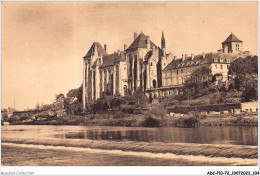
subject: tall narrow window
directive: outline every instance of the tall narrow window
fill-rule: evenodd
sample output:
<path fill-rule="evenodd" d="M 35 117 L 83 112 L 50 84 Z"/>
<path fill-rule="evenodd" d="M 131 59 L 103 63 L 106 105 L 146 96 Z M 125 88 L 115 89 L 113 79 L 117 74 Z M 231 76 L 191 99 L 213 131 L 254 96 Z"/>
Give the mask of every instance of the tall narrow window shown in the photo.
<path fill-rule="evenodd" d="M 220 69 L 223 69 L 223 67 L 224 66 L 220 65 Z"/>
<path fill-rule="evenodd" d="M 216 70 L 217 68 L 217 63 L 215 66 Z"/>

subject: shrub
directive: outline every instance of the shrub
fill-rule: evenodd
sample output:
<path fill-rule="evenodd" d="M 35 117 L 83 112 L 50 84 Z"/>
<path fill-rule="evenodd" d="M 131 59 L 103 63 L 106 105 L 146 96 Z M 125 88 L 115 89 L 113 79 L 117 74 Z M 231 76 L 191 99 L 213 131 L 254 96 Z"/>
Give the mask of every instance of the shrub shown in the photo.
<path fill-rule="evenodd" d="M 115 112 L 113 116 L 114 119 L 122 118 L 125 117 L 125 113 L 123 113 L 123 112 L 119 110 Z"/>
<path fill-rule="evenodd" d="M 185 118 L 184 121 L 184 127 L 193 127 L 200 122 L 199 121 L 196 117 L 188 117 L 190 118 Z"/>
<path fill-rule="evenodd" d="M 121 105 L 120 108 L 123 113 L 132 114 L 134 114 L 135 108 L 133 105 Z"/>
<path fill-rule="evenodd" d="M 148 101 L 149 103 L 148 97 L 144 95 L 144 92 L 139 89 L 140 90 L 135 91 L 132 95 L 128 95 L 122 98 L 126 101 L 126 104 L 130 105 L 134 105 L 136 107 L 140 107 L 142 108 L 147 107 Z"/>
<path fill-rule="evenodd" d="M 257 87 L 247 87 L 243 92 L 241 96 L 241 98 L 242 102 L 246 102 L 254 100 L 257 100 L 258 98 L 258 92 Z"/>
<path fill-rule="evenodd" d="M 146 127 L 159 127 L 160 125 L 160 121 L 159 120 L 152 117 L 150 117 L 146 118 L 142 123 L 141 126 Z"/>

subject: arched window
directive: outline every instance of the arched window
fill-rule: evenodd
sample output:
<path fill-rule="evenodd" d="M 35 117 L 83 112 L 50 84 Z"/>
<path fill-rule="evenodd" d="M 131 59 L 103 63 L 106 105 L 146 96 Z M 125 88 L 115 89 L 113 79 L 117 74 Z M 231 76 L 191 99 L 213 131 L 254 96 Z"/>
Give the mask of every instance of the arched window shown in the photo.
<path fill-rule="evenodd" d="M 152 63 L 151 61 L 151 65 L 152 67 Z"/>

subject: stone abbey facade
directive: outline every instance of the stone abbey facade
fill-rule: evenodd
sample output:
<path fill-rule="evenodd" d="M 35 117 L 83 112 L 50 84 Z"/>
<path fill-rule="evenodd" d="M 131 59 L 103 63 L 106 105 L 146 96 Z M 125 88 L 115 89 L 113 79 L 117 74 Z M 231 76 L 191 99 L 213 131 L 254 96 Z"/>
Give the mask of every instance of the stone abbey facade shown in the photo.
<path fill-rule="evenodd" d="M 83 108 L 84 110 L 97 99 L 105 95 L 114 95 L 119 94 L 123 96 L 127 94 L 131 94 L 138 90 L 143 90 L 148 97 L 154 98 L 171 94 L 178 94 L 186 79 L 191 75 L 192 71 L 201 66 L 208 66 L 212 71 L 212 75 L 220 75 L 222 81 L 228 80 L 228 69 L 231 62 L 236 58 L 244 55 L 248 55 L 248 52 L 242 52 L 242 45 L 244 43 L 231 33 L 229 37 L 222 43 L 222 48 L 216 53 L 203 53 L 199 55 L 192 55 L 188 57 L 187 53 L 180 58 L 176 58 L 172 53 L 166 53 L 166 47 L 164 35 L 162 31 L 161 46 L 157 46 L 151 41 L 150 37 L 141 32 L 140 34 L 134 33 L 134 39 L 131 45 L 128 47 L 124 43 L 124 51 L 119 50 L 111 54 L 107 54 L 107 45 L 101 46 L 98 42 L 94 42 L 87 53 L 83 58 Z"/>
<path fill-rule="evenodd" d="M 124 51 L 118 51 L 111 54 L 107 54 L 107 46 L 102 47 L 98 42 L 94 42 L 87 53 L 83 58 L 83 108 L 85 108 L 96 100 L 106 94 L 112 95 L 119 94 L 123 96 L 127 94 L 131 94 L 137 90 L 145 91 L 154 88 L 162 87 L 162 71 L 175 57 L 170 53 L 166 54 L 166 48 L 164 35 L 162 32 L 161 47 L 155 45 L 148 36 L 143 33 L 138 34 L 134 32 L 134 39 L 132 43 L 128 48 L 126 44 L 124 46 Z"/>

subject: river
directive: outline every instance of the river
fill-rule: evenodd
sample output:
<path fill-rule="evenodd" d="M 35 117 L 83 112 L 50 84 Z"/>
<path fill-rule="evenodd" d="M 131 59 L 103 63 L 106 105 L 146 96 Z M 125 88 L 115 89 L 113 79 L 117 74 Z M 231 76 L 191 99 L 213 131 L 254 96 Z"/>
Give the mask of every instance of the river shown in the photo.
<path fill-rule="evenodd" d="M 252 145 L 256 146 L 258 143 L 258 127 L 212 127 L 190 128 L 155 128 L 133 127 L 118 127 L 96 126 L 60 126 L 38 125 L 19 125 L 15 126 L 9 125 L 11 126 L 2 126 L 2 137 L 15 138 L 42 138 L 55 139 L 60 138 L 65 139 L 98 140 L 126 141 L 158 142 L 173 143 L 189 143 L 212 144 L 223 144 L 246 145 Z"/>
<path fill-rule="evenodd" d="M 39 125 L 11 125 L 9 126 L 2 126 L 2 164 L 8 166 L 91 166 L 95 165 L 104 166 L 143 166 L 147 165 L 162 166 L 173 166 L 181 165 L 186 166 L 197 165 L 257 165 L 257 159 L 258 132 L 257 127 L 212 127 L 190 128 L 155 128 L 133 127 L 84 126 L 61 126 Z M 231 152 L 231 158 L 227 157 Z M 249 155 L 245 158 L 239 157 Z"/>

